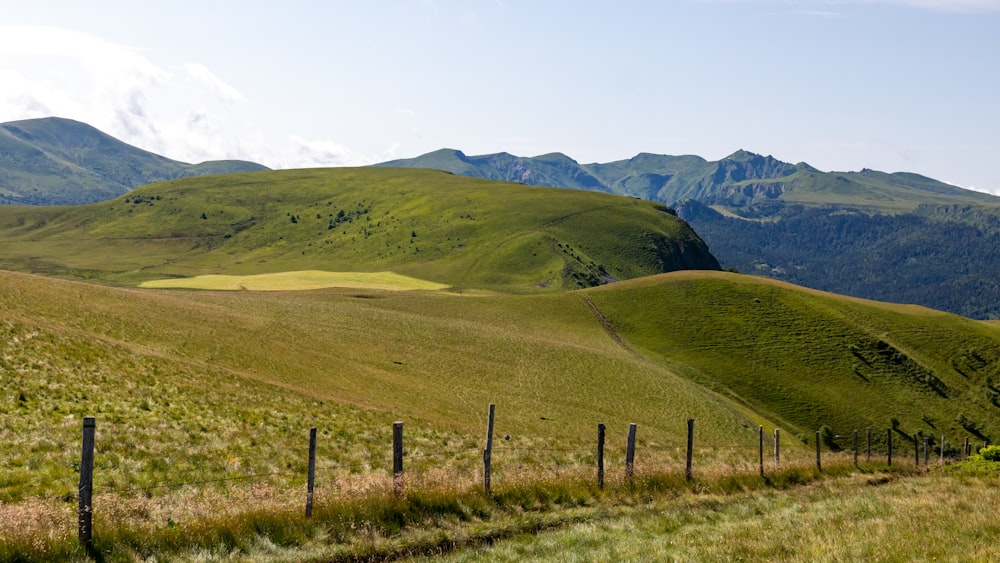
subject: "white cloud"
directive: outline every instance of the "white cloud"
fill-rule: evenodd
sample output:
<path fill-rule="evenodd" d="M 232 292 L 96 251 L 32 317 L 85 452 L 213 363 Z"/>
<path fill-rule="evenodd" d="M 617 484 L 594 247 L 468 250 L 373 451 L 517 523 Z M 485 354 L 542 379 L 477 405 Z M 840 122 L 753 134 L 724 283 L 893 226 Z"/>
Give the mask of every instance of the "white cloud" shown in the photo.
<path fill-rule="evenodd" d="M 209 87 L 216 95 L 220 100 L 228 102 L 237 102 L 244 99 L 243 95 L 234 88 L 227 84 L 206 67 L 197 63 L 188 63 L 183 66 L 188 78 L 195 82 Z"/>
<path fill-rule="evenodd" d="M 398 153 L 400 147 L 399 143 L 394 143 L 377 155 L 370 155 L 364 156 L 357 154 L 347 147 L 334 141 L 318 139 L 308 139 L 297 135 L 293 135 L 288 138 L 289 144 L 275 155 L 275 161 L 269 165 L 278 168 L 304 168 L 338 166 L 363 166 L 399 158 Z"/>
<path fill-rule="evenodd" d="M 293 135 L 288 138 L 290 144 L 289 148 L 280 153 L 278 167 L 283 168 L 298 168 L 324 166 L 339 166 L 363 164 L 357 155 L 345 146 L 331 141 L 323 140 L 309 140 L 297 135 Z"/>
<path fill-rule="evenodd" d="M 243 94 L 204 65 L 196 62 L 172 65 L 157 64 L 146 57 L 141 49 L 118 44 L 91 34 L 51 27 L 0 24 L 0 122 L 51 116 L 71 118 L 87 123 L 130 144 L 175 159 L 187 162 L 232 158 L 252 160 L 273 167 L 329 166 L 367 163 L 371 161 L 332 141 L 308 140 L 293 135 L 283 147 L 271 147 L 248 115 L 251 108 Z"/>

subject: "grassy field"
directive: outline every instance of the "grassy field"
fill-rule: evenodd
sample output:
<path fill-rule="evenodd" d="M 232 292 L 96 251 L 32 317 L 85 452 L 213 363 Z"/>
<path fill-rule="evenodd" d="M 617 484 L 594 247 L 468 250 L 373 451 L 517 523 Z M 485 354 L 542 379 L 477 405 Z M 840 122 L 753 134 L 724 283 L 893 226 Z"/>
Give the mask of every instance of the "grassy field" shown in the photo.
<path fill-rule="evenodd" d="M 298 291 L 331 288 L 347 288 L 395 291 L 418 290 L 433 290 L 446 289 L 446 285 L 399 275 L 391 272 L 329 272 L 312 270 L 240 276 L 230 275 L 206 275 L 187 278 L 172 278 L 146 281 L 139 284 L 140 287 L 154 289 L 194 289 L 224 291 Z"/>

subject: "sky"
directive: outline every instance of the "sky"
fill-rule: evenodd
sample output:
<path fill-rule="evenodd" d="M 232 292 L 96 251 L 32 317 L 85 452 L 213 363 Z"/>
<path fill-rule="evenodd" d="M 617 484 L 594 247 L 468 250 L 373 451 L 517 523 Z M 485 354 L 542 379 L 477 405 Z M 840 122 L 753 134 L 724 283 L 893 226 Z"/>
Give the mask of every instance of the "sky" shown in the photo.
<path fill-rule="evenodd" d="M 252 160 L 274 168 L 364 165 L 453 147 L 471 155 L 505 151 L 523 157 L 561 151 L 582 163 L 618 161 L 640 153 L 695 154 L 714 161 L 742 149 L 829 171 L 870 169 L 915 172 L 963 187 L 1000 194 L 1000 0 L 681 0 L 597 2 L 584 0 L 169 1 L 39 0 L 7 3 L 0 18 L 0 122 L 54 115 L 83 121 L 133 145 L 185 162 L 233 158 Z"/>

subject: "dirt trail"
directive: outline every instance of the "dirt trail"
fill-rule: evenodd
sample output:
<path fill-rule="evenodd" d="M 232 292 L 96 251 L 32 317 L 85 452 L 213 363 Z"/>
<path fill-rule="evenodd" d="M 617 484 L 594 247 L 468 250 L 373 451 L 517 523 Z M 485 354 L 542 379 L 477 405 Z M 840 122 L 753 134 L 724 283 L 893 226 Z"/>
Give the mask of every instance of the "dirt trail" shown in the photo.
<path fill-rule="evenodd" d="M 618 345 L 637 358 L 642 358 L 643 356 L 628 346 L 610 324 L 608 320 L 587 295 L 580 294 L 581 299 L 589 306 L 605 330 Z"/>

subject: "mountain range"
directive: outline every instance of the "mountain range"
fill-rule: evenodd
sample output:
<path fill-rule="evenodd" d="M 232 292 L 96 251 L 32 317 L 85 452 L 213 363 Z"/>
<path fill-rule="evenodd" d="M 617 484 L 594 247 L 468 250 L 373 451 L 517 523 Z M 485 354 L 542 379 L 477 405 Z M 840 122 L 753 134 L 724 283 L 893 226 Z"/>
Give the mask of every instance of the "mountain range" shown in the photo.
<path fill-rule="evenodd" d="M 131 146 L 84 123 L 62 118 L 40 118 L 0 124 L 0 204 L 27 205 L 64 205 L 86 203 L 111 199 L 140 186 L 159 181 L 185 177 L 262 170 L 267 168 L 252 162 L 233 160 L 211 161 L 194 164 L 180 162 Z"/>
<path fill-rule="evenodd" d="M 876 300 L 918 304 L 979 319 L 1000 319 L 1000 198 L 951 185 L 913 173 L 888 173 L 867 169 L 856 172 L 823 172 L 805 163 L 794 164 L 742 150 L 716 162 L 699 157 L 641 154 L 631 159 L 607 163 L 581 164 L 561 153 L 522 158 L 505 153 L 471 156 L 453 149 L 443 149 L 414 158 L 387 162 L 378 166 L 435 168 L 458 174 L 548 186 L 592 190 L 651 200 L 677 207 L 679 216 L 689 222 L 726 269 L 763 275 L 822 290 Z"/>
<path fill-rule="evenodd" d="M 885 212 L 909 211 L 921 204 L 1000 203 L 996 197 L 963 189 L 916 174 L 908 173 L 889 174 L 867 169 L 857 172 L 823 172 L 805 163 L 789 164 L 774 158 L 740 150 L 718 161 L 709 161 L 696 155 L 675 156 L 643 153 L 630 159 L 605 163 L 581 164 L 561 152 L 532 157 L 520 157 L 505 153 L 469 156 L 458 150 L 442 149 L 415 158 L 390 161 L 376 166 L 439 169 L 462 175 L 543 186 L 585 189 L 650 200 L 672 205 L 689 199 L 730 208 L 775 208 L 775 203 L 813 205 L 844 205 Z"/>

